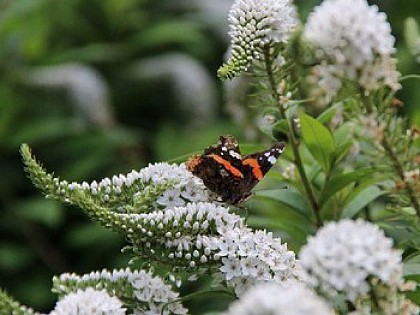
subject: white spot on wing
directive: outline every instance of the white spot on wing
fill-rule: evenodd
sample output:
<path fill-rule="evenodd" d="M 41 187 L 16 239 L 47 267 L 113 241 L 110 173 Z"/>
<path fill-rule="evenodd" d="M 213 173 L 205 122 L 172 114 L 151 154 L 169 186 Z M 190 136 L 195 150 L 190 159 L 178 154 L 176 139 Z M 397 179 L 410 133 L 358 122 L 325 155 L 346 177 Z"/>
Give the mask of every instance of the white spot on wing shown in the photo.
<path fill-rule="evenodd" d="M 229 153 L 229 155 L 233 157 L 233 158 L 240 159 L 241 159 L 241 155 L 236 152 L 232 150 L 230 150 Z"/>
<path fill-rule="evenodd" d="M 223 151 L 227 151 L 227 148 L 224 146 L 222 146 L 221 150 Z"/>
<path fill-rule="evenodd" d="M 274 165 L 275 164 L 277 160 L 274 156 L 269 156 L 271 157 L 267 157 L 269 158 L 267 159 L 270 164 Z"/>

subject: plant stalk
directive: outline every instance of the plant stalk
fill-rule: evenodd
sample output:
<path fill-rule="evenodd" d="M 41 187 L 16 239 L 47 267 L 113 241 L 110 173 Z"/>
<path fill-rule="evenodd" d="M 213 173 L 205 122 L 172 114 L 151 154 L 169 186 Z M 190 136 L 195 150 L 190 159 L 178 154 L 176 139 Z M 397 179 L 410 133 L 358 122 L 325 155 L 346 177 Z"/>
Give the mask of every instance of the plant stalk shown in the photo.
<path fill-rule="evenodd" d="M 299 144 L 291 121 L 287 117 L 285 108 L 284 108 L 280 99 L 280 96 L 277 90 L 278 83 L 275 78 L 272 66 L 273 66 L 272 61 L 273 62 L 270 56 L 269 47 L 264 49 L 264 60 L 268 78 L 270 86 L 272 91 L 272 95 L 280 111 L 281 116 L 287 123 L 289 138 L 293 153 L 294 157 L 294 163 L 298 170 L 300 176 L 306 193 L 314 215 L 317 227 L 321 227 L 323 223 L 320 214 L 320 208 L 312 187 L 305 172 L 303 164 L 298 148 Z"/>

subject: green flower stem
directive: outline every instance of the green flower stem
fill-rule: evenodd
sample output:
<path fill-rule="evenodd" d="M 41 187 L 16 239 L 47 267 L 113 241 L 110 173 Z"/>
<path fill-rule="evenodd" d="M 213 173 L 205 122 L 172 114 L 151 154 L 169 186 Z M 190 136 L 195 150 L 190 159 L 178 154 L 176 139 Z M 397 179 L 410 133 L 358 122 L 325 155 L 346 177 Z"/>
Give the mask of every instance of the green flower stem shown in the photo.
<path fill-rule="evenodd" d="M 294 159 L 294 163 L 296 166 L 300 175 L 302 182 L 308 198 L 318 227 L 322 226 L 322 219 L 320 215 L 320 208 L 312 187 L 305 172 L 303 164 L 298 148 L 299 144 L 291 121 L 287 118 L 286 111 L 282 104 L 280 100 L 280 96 L 277 90 L 278 83 L 275 78 L 273 71 L 273 61 L 270 54 L 269 47 L 264 48 L 264 57 L 265 65 L 270 85 L 272 91 L 272 95 L 280 111 L 281 117 L 287 121 L 288 132 L 289 136 L 289 140 L 293 151 Z"/>
<path fill-rule="evenodd" d="M 420 218 L 420 203 L 417 197 L 414 189 L 411 184 L 405 180 L 404 171 L 403 167 L 394 151 L 393 151 L 392 147 L 387 138 L 387 137 L 384 136 L 381 143 L 388 155 L 391 160 L 394 170 L 402 181 L 405 183 L 405 189 L 416 212 L 419 218 Z"/>

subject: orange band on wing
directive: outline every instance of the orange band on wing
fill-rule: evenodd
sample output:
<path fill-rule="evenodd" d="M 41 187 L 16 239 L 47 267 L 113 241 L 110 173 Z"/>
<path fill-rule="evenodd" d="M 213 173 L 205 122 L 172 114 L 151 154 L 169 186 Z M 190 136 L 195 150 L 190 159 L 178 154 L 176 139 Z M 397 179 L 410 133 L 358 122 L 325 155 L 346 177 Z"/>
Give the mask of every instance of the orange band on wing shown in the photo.
<path fill-rule="evenodd" d="M 255 159 L 246 159 L 242 161 L 243 166 L 244 165 L 248 165 L 252 167 L 252 171 L 254 176 L 259 180 L 260 180 L 263 178 L 263 174 L 261 170 L 260 166 L 257 160 Z"/>
<path fill-rule="evenodd" d="M 236 168 L 233 166 L 232 166 L 230 162 L 215 154 L 211 154 L 207 156 L 210 157 L 214 159 L 215 161 L 224 166 L 225 169 L 233 175 L 237 177 L 243 178 L 243 174 Z"/>

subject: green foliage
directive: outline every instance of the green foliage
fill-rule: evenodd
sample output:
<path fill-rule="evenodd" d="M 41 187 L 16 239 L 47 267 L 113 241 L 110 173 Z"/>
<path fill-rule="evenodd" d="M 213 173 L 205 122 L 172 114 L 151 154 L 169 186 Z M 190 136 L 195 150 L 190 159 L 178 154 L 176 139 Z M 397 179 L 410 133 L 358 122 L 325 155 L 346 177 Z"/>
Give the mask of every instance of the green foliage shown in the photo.
<path fill-rule="evenodd" d="M 326 173 L 328 173 L 333 166 L 334 160 L 334 155 L 336 148 L 335 142 L 333 137 L 329 130 L 326 128 L 319 122 L 315 119 L 307 115 L 301 111 L 299 117 L 300 119 L 302 138 L 309 151 Z"/>

